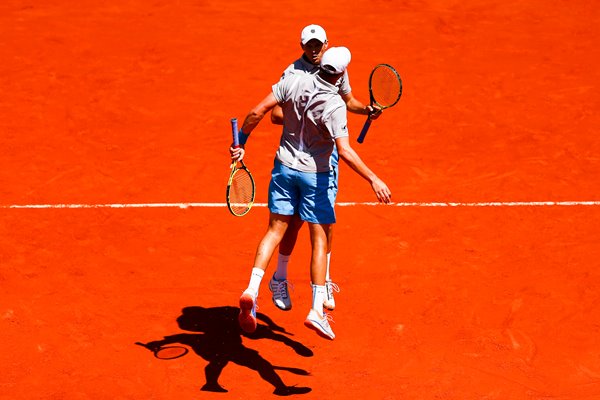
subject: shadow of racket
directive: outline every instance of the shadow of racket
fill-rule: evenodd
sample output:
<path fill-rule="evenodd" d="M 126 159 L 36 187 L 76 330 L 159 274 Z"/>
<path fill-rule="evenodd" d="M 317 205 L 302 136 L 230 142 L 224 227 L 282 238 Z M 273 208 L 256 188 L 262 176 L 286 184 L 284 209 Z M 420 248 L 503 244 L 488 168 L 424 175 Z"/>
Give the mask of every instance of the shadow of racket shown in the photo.
<path fill-rule="evenodd" d="M 162 360 L 170 360 L 179 358 L 185 356 L 189 351 L 188 347 L 175 345 L 155 346 L 150 346 L 146 344 L 139 342 L 134 343 L 143 347 L 153 352 L 154 356 L 155 357 Z"/>

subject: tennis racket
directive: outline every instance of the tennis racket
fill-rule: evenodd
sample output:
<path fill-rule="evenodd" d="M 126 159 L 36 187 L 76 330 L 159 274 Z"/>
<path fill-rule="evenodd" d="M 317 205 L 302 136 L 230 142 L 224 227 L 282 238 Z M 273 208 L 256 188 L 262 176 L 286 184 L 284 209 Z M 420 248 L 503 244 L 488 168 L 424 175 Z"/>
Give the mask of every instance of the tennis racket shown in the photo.
<path fill-rule="evenodd" d="M 372 71 L 369 78 L 370 106 L 378 105 L 381 110 L 392 107 L 399 101 L 402 94 L 402 81 L 396 70 L 391 66 L 387 64 L 378 64 Z M 370 127 L 372 121 L 369 114 L 365 123 L 357 140 L 359 143 L 363 143 L 365 137 Z"/>
<path fill-rule="evenodd" d="M 159 359 L 165 360 L 169 360 L 179 358 L 185 356 L 189 351 L 188 347 L 175 345 L 155 346 L 149 346 L 145 344 L 140 342 L 136 342 L 136 344 L 144 347 L 152 351 L 155 357 Z"/>
<path fill-rule="evenodd" d="M 249 212 L 253 204 L 255 196 L 255 184 L 254 179 L 242 160 L 238 161 L 233 161 L 231 165 L 231 172 L 227 186 L 226 197 L 227 206 L 230 212 L 235 216 L 243 216 Z M 231 119 L 233 142 L 234 149 L 239 147 L 238 128 L 237 119 L 233 118 Z"/>

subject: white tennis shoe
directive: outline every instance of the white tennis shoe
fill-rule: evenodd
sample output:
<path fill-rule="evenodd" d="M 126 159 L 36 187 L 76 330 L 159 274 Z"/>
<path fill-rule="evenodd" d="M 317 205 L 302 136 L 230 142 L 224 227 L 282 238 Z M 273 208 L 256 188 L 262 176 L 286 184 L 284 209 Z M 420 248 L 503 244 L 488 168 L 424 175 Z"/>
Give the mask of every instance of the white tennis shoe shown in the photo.
<path fill-rule="evenodd" d="M 269 288 L 272 293 L 272 300 L 276 307 L 282 310 L 286 311 L 291 310 L 292 306 L 291 299 L 289 294 L 289 290 L 288 286 L 292 285 L 286 280 L 278 280 L 273 276 L 269 283 Z"/>
<path fill-rule="evenodd" d="M 255 295 L 251 291 L 245 290 L 239 300 L 240 309 L 240 313 L 238 317 L 239 324 L 242 330 L 247 333 L 252 333 L 256 330 L 257 326 L 256 311 L 257 307 Z"/>
<path fill-rule="evenodd" d="M 313 330 L 320 336 L 327 339 L 332 340 L 336 337 L 330 326 L 329 321 L 333 322 L 333 318 L 329 314 L 325 313 L 321 316 L 315 309 L 311 309 L 304 323 L 306 327 L 307 327 Z"/>

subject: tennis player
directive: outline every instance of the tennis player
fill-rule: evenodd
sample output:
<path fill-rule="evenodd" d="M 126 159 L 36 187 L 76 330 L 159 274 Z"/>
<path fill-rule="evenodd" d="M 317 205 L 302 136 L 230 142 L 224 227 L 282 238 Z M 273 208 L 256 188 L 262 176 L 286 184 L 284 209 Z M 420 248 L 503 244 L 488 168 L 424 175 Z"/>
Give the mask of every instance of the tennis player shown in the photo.
<path fill-rule="evenodd" d="M 287 276 L 287 267 L 298 236 L 299 230 L 303 226 L 303 222 L 298 215 L 294 215 L 291 220 L 280 244 L 277 260 L 277 268 L 269 282 L 269 288 L 272 293 L 272 300 L 277 307 L 283 310 L 290 310 L 292 306 L 291 298 L 289 292 Z M 280 80 L 292 75 L 316 74 L 319 70 L 319 65 L 322 57 L 328 46 L 328 41 L 326 32 L 320 25 L 312 24 L 302 28 L 300 39 L 300 45 L 304 54 L 285 69 Z M 353 113 L 363 115 L 371 114 L 371 119 L 375 119 L 381 114 L 369 105 L 365 105 L 353 96 L 347 69 L 343 75 L 336 83 L 338 91 L 345 103 L 347 110 Z M 339 292 L 339 286 L 331 280 L 330 270 L 331 254 L 333 235 L 333 227 L 330 227 L 327 248 L 326 289 L 327 295 L 323 306 L 332 312 L 335 308 L 334 292 Z M 331 164 L 334 175 L 333 183 L 334 199 L 337 194 L 338 176 L 338 154 L 334 147 Z M 283 111 L 280 105 L 276 105 L 271 112 L 271 121 L 276 124 L 283 124 Z"/>
<path fill-rule="evenodd" d="M 329 316 L 323 311 L 326 294 L 325 282 L 327 255 L 327 238 L 332 224 L 336 222 L 334 207 L 335 198 L 331 183 L 333 179 L 331 157 L 335 145 L 341 158 L 356 172 L 369 182 L 379 201 L 385 203 L 391 202 L 391 193 L 387 185 L 370 170 L 350 145 L 347 124 L 347 110 L 335 84 L 343 77 L 351 58 L 350 51 L 344 47 L 336 47 L 326 50 L 321 59 L 321 68 L 317 74 L 292 75 L 283 79 L 272 87 L 272 91 L 246 115 L 240 134 L 241 147 L 229 149 L 233 161 L 244 158 L 244 144 L 253 130 L 269 111 L 278 104 L 282 107 L 284 116 L 283 131 L 275 159 L 269 190 L 269 223 L 267 231 L 258 245 L 248 287 L 241 296 L 239 322 L 242 329 L 247 332 L 253 332 L 256 328 L 256 303 L 262 278 L 274 251 L 281 241 L 293 215 L 297 213 L 302 220 L 308 222 L 312 250 L 310 272 L 313 294 L 312 306 L 305 320 L 305 325 L 326 339 L 334 339 L 335 335 L 329 323 Z"/>

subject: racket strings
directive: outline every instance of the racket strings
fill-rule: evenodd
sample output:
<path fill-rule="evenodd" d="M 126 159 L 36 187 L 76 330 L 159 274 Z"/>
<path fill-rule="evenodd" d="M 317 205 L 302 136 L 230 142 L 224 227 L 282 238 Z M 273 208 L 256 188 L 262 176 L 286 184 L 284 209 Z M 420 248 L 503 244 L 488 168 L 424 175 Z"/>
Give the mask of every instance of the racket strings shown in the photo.
<path fill-rule="evenodd" d="M 244 169 L 240 169 L 235 172 L 232 181 L 229 193 L 229 201 L 232 211 L 236 214 L 241 214 L 246 211 L 253 201 L 254 197 L 253 183 L 250 174 Z"/>
<path fill-rule="evenodd" d="M 371 78 L 371 88 L 373 97 L 378 104 L 385 107 L 389 107 L 397 102 L 401 94 L 402 89 L 401 82 L 397 74 L 390 68 L 384 66 L 376 69 Z"/>

